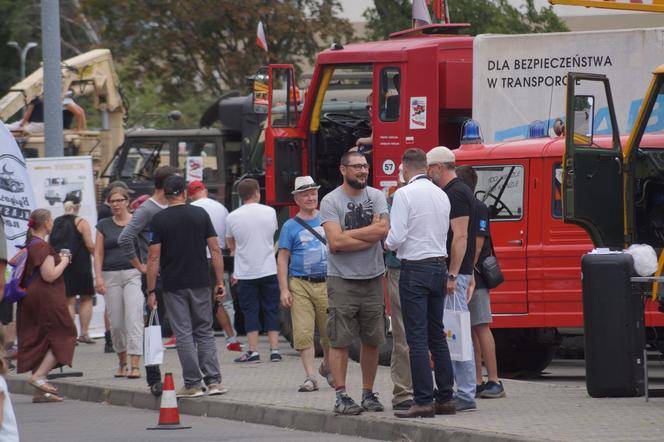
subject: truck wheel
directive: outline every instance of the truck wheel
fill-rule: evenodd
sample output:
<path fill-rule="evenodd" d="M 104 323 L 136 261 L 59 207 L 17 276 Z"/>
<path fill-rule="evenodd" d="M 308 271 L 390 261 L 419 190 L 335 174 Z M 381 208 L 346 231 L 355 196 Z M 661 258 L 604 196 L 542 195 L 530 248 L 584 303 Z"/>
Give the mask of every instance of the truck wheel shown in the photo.
<path fill-rule="evenodd" d="M 386 338 L 386 340 L 384 344 L 380 346 L 379 351 L 379 365 L 384 366 L 390 366 L 393 343 L 393 339 L 390 333 Z M 349 348 L 349 358 L 354 361 L 359 363 L 360 359 L 360 352 L 361 346 L 359 338 L 356 338 L 353 342 Z"/>
<path fill-rule="evenodd" d="M 551 362 L 562 339 L 555 328 L 543 328 L 541 329 L 494 329 L 493 332 L 496 345 L 496 353 L 499 376 L 506 378 L 515 378 L 526 379 L 539 377 L 541 373 Z"/>

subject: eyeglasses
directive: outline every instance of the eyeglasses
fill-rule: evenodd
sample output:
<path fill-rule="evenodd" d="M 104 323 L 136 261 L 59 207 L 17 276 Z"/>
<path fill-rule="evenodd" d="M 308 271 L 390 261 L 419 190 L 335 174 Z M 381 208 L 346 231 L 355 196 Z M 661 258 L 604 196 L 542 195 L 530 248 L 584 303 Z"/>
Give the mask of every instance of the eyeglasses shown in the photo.
<path fill-rule="evenodd" d="M 363 164 L 346 164 L 343 166 L 348 167 L 349 167 L 356 171 L 367 170 L 371 169 L 370 168 L 369 164 L 365 164 L 367 163 Z"/>
<path fill-rule="evenodd" d="M 119 199 L 109 200 L 109 204 L 120 204 L 128 200 L 125 198 L 121 198 L 123 199 Z"/>

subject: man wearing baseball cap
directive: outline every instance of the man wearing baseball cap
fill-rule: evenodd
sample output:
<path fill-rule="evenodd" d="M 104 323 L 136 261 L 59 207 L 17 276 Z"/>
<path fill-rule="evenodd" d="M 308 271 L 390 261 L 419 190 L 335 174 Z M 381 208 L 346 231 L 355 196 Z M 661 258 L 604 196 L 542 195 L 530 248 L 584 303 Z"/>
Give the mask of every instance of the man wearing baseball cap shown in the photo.
<path fill-rule="evenodd" d="M 196 180 L 189 183 L 187 190 L 187 194 L 191 200 L 191 205 L 203 208 L 208 214 L 216 232 L 220 249 L 225 249 L 226 220 L 228 213 L 227 209 L 219 202 L 209 197 L 207 188 L 201 181 Z M 229 301 L 232 305 L 232 298 L 229 296 L 223 304 L 217 302 L 213 302 L 213 310 L 217 320 L 224 331 L 226 338 L 226 347 L 228 350 L 241 352 L 241 345 L 238 341 L 234 330 L 224 304 Z M 210 252 L 208 249 L 207 254 L 211 280 L 214 281 L 214 269 L 212 265 Z"/>
<path fill-rule="evenodd" d="M 277 261 L 281 304 L 291 310 L 294 348 L 300 353 L 306 376 L 298 391 L 303 392 L 310 392 L 318 389 L 314 366 L 315 351 L 314 346 L 314 325 L 318 326 L 321 344 L 324 354 L 324 360 L 319 369 L 319 373 L 326 378 L 329 385 L 334 389 L 334 380 L 330 372 L 328 359 L 329 339 L 327 335 L 327 320 L 328 298 L 326 283 L 327 265 L 327 243 L 324 230 L 320 223 L 318 207 L 318 189 L 320 188 L 309 175 L 295 178 L 293 197 L 300 210 L 295 217 L 288 220 L 282 227 L 279 239 L 279 249 Z"/>
<path fill-rule="evenodd" d="M 462 311 L 468 311 L 468 289 L 474 274 L 475 238 L 476 233 L 474 228 L 475 218 L 474 204 L 475 198 L 471 189 L 456 176 L 456 160 L 453 152 L 445 146 L 439 146 L 434 148 L 427 153 L 428 174 L 432 181 L 444 190 L 450 201 L 450 225 L 447 237 L 447 249 L 448 253 L 447 264 L 448 271 L 447 278 L 447 296 L 454 296 L 452 304 L 460 306 Z M 467 361 L 452 361 L 457 388 L 455 399 L 456 411 L 468 411 L 476 409 L 475 395 L 476 391 L 474 359 L 471 354 L 471 359 Z"/>

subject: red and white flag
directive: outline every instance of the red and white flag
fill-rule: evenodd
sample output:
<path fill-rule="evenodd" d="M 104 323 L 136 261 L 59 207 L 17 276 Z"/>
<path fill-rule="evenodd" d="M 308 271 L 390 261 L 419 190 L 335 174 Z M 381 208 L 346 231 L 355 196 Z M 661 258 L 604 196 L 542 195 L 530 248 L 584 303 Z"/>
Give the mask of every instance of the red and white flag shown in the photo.
<path fill-rule="evenodd" d="M 413 0 L 412 11 L 413 26 L 418 27 L 430 24 L 432 23 L 428 8 L 425 0 Z"/>
<path fill-rule="evenodd" d="M 257 34 L 256 41 L 257 45 L 265 51 L 267 52 L 268 51 L 268 47 L 266 39 L 263 25 L 262 21 L 259 21 L 257 28 Z"/>

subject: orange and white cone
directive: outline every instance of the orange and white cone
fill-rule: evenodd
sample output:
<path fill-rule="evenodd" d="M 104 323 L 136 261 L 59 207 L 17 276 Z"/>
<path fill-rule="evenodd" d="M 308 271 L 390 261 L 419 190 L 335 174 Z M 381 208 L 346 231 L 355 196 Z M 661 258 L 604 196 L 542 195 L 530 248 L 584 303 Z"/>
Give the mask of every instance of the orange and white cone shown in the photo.
<path fill-rule="evenodd" d="M 166 373 L 165 375 L 161 400 L 159 421 L 157 426 L 153 427 L 148 427 L 147 430 L 165 430 L 188 429 L 193 428 L 190 426 L 182 426 L 180 423 L 179 410 L 178 410 L 176 394 L 174 386 L 172 373 Z"/>

